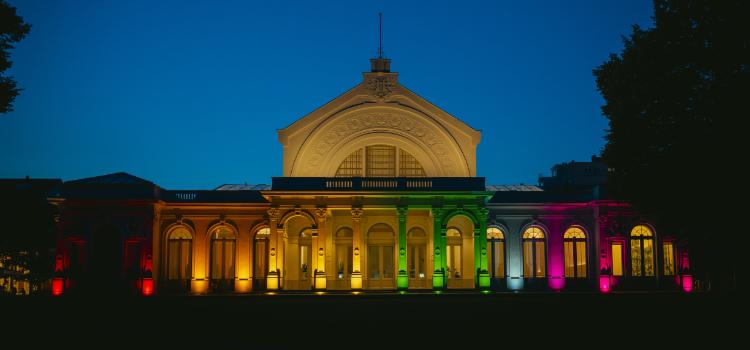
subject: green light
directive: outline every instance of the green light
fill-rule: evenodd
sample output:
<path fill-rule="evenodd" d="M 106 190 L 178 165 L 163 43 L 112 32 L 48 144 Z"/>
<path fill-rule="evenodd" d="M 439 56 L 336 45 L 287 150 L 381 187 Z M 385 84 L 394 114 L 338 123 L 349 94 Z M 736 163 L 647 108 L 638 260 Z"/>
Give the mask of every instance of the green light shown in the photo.
<path fill-rule="evenodd" d="M 481 293 L 484 294 L 489 294 L 492 292 L 489 290 L 482 290 Z"/>
<path fill-rule="evenodd" d="M 437 294 L 442 294 L 442 291 L 440 290 L 435 290 L 434 293 Z"/>
<path fill-rule="evenodd" d="M 408 294 L 406 293 L 408 292 L 401 290 L 403 291 L 399 291 L 399 294 L 404 295 Z"/>

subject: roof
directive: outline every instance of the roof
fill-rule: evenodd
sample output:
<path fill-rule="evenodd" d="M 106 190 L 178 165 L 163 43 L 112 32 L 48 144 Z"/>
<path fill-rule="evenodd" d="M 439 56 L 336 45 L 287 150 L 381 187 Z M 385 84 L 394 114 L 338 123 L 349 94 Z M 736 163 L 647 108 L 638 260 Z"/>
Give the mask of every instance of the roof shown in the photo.
<path fill-rule="evenodd" d="M 154 185 L 152 182 L 130 174 L 125 172 L 119 172 L 110 174 L 75 180 L 67 181 L 66 184 L 111 184 L 134 185 Z"/>
<path fill-rule="evenodd" d="M 215 189 L 217 191 L 238 191 L 253 190 L 257 191 L 266 190 L 270 190 L 272 185 L 264 184 L 225 184 L 220 186 Z"/>
<path fill-rule="evenodd" d="M 538 186 L 520 184 L 518 185 L 486 185 L 486 190 L 488 191 L 503 192 L 507 191 L 518 192 L 540 192 L 544 191 Z"/>

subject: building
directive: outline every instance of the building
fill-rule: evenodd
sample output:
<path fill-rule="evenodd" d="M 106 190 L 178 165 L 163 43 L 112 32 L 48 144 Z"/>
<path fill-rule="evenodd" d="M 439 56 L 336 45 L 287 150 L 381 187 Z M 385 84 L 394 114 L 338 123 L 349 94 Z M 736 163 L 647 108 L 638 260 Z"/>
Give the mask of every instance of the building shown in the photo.
<path fill-rule="evenodd" d="M 212 190 L 169 190 L 125 172 L 65 182 L 56 203 L 60 213 L 58 250 L 54 294 L 102 291 L 149 294 L 156 293 L 245 293 L 261 291 L 325 290 L 330 291 L 444 289 L 548 290 L 603 290 L 637 288 L 692 289 L 686 245 L 641 217 L 625 203 L 601 198 L 590 191 L 557 191 L 536 186 L 488 186 L 476 172 L 476 149 L 482 134 L 404 87 L 390 68 L 390 59 L 374 58 L 361 83 L 277 133 L 283 148 L 283 177 L 272 178 L 272 185 L 224 185 Z M 553 176 L 542 181 L 542 187 L 572 179 L 563 165 Z"/>

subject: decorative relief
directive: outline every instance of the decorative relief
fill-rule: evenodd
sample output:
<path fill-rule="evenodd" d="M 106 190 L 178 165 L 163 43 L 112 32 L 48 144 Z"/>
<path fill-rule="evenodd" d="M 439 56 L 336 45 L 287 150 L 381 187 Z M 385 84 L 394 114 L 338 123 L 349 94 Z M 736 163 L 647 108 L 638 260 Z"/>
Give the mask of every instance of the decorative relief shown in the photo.
<path fill-rule="evenodd" d="M 317 207 L 315 210 L 315 215 L 318 220 L 318 222 L 324 222 L 326 221 L 327 213 L 327 209 L 324 207 Z"/>
<path fill-rule="evenodd" d="M 323 137 L 319 138 L 310 148 L 311 153 L 308 157 L 307 164 L 309 168 L 319 168 L 326 157 L 340 140 L 358 132 L 374 129 L 392 129 L 400 131 L 416 138 L 428 146 L 437 159 L 445 175 L 457 175 L 456 160 L 452 159 L 449 146 L 444 143 L 441 137 L 426 124 L 411 117 L 392 113 L 369 113 L 339 119 Z"/>
<path fill-rule="evenodd" d="M 396 75 L 367 75 L 365 85 L 372 93 L 372 94 L 382 100 L 391 94 L 396 83 Z"/>

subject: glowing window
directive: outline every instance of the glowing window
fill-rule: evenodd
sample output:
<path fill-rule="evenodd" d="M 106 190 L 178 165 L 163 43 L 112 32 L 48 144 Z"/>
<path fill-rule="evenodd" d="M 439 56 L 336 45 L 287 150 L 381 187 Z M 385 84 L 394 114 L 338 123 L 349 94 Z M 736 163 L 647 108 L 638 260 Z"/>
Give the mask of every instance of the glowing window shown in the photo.
<path fill-rule="evenodd" d="M 623 251 L 622 248 L 622 244 L 618 243 L 612 243 L 612 276 L 623 276 L 623 260 L 622 255 Z"/>
<path fill-rule="evenodd" d="M 545 234 L 539 227 L 531 226 L 522 234 L 523 245 L 524 267 L 524 276 L 527 278 L 542 278 L 546 276 L 546 247 Z"/>
<path fill-rule="evenodd" d="M 366 177 L 396 177 L 396 150 L 395 146 L 383 145 L 366 146 Z"/>
<path fill-rule="evenodd" d="M 665 242 L 663 245 L 664 269 L 664 276 L 673 276 L 675 273 L 675 264 L 674 247 L 672 242 Z"/>
<path fill-rule="evenodd" d="M 487 230 L 487 236 L 489 249 L 488 250 L 488 265 L 490 269 L 490 276 L 494 278 L 501 278 L 505 277 L 505 249 L 504 234 L 498 227 L 489 227 Z"/>
<path fill-rule="evenodd" d="M 254 242 L 254 266 L 253 264 L 254 272 L 254 279 L 259 281 L 256 283 L 262 284 L 265 280 L 268 270 L 268 255 L 269 251 L 268 246 L 269 246 L 268 242 L 270 235 L 270 229 L 267 227 L 261 229 L 256 232 Z"/>
<path fill-rule="evenodd" d="M 168 279 L 175 289 L 184 289 L 187 287 L 186 282 L 191 276 L 192 236 L 189 230 L 184 227 L 177 227 L 169 233 L 167 258 L 168 258 L 167 266 L 168 274 Z M 180 281 L 184 281 L 185 285 Z"/>
<path fill-rule="evenodd" d="M 654 255 L 653 232 L 647 226 L 639 225 L 632 229 L 630 241 L 631 247 L 631 275 L 638 277 L 650 277 L 655 276 L 654 259 Z"/>
<path fill-rule="evenodd" d="M 586 236 L 582 229 L 576 227 L 572 227 L 564 232 L 564 249 L 565 271 L 565 277 L 570 278 L 579 278 L 586 277 L 587 273 L 586 244 Z"/>
<path fill-rule="evenodd" d="M 235 235 L 233 231 L 227 227 L 219 227 L 211 234 L 211 264 L 210 268 L 211 286 L 213 290 L 222 291 L 232 290 L 234 288 L 235 266 Z"/>

